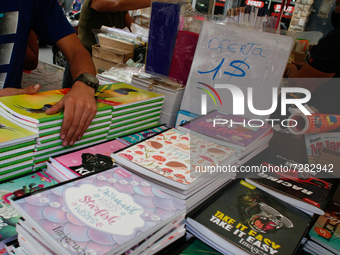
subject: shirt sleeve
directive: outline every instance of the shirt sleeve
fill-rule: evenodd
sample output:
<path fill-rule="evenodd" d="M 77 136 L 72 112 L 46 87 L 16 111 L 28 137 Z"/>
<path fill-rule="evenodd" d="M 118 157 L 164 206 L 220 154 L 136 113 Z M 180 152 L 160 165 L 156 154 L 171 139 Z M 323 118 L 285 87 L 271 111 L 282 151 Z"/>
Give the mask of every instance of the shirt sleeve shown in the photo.
<path fill-rule="evenodd" d="M 323 39 L 322 39 L 312 52 L 310 58 L 308 62 L 312 67 L 322 72 L 329 73 L 337 73 L 340 69 L 340 30 L 337 29 L 337 31 L 334 30 Z"/>
<path fill-rule="evenodd" d="M 75 33 L 75 31 L 71 25 L 66 18 L 62 10 L 62 9 L 57 0 L 38 0 L 39 4 L 38 9 L 36 13 L 36 17 L 34 17 L 33 29 L 37 36 L 45 41 L 51 45 L 60 39 L 70 34 Z"/>

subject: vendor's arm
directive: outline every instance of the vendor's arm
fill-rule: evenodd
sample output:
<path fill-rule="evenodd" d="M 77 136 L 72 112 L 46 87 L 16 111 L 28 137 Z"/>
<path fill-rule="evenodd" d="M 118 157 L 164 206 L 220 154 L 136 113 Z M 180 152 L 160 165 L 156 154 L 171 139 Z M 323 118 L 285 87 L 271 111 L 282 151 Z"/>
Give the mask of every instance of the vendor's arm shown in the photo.
<path fill-rule="evenodd" d="M 111 11 L 109 12 L 123 11 L 134 10 L 143 8 L 150 7 L 151 3 L 151 0 L 92 0 L 89 6 L 99 12 L 106 12 Z"/>
<path fill-rule="evenodd" d="M 290 64 L 286 66 L 286 71 L 285 69 L 284 77 L 289 78 L 307 78 L 305 79 L 290 79 L 289 86 L 300 87 L 308 89 L 312 94 L 320 85 L 321 85 L 326 81 L 329 79 L 334 77 L 336 73 L 331 73 L 323 72 L 313 67 L 310 64 L 306 63 L 299 69 L 295 64 Z M 313 83 L 309 78 L 321 78 L 319 79 L 313 79 Z"/>
<path fill-rule="evenodd" d="M 77 81 L 72 87 L 70 91 L 55 105 L 50 109 L 45 112 L 48 114 L 54 114 L 64 109 L 64 117 L 60 133 L 61 139 L 63 139 L 63 146 L 73 145 L 75 141 L 81 138 L 90 124 L 97 111 L 96 102 L 94 96 L 95 92 L 94 88 L 90 87 L 81 81 Z M 70 64 L 71 72 L 73 77 L 77 77 L 83 73 L 90 73 L 96 76 L 95 68 L 89 53 L 83 46 L 75 33 L 73 33 L 61 39 L 56 42 L 57 47 L 61 50 L 69 62 Z"/>
<path fill-rule="evenodd" d="M 36 69 L 36 68 L 38 65 L 39 46 L 38 43 L 37 38 L 34 32 L 31 30 L 28 40 L 26 54 L 24 65 L 24 70 L 30 71 Z"/>

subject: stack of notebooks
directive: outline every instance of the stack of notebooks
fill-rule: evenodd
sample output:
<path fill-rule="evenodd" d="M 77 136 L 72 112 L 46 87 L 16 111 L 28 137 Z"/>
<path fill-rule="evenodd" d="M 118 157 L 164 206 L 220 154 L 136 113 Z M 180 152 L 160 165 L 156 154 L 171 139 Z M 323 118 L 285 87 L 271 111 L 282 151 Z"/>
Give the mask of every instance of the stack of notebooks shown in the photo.
<path fill-rule="evenodd" d="M 198 117 L 186 123 L 182 126 L 179 126 L 178 129 L 200 137 L 235 150 L 236 154 L 240 158 L 237 165 L 242 165 L 268 147 L 270 139 L 271 139 L 273 132 L 270 125 L 260 120 L 256 122 L 249 119 L 231 114 L 224 113 L 220 111 L 214 110 L 205 115 Z"/>
<path fill-rule="evenodd" d="M 165 124 L 160 124 L 160 125 L 153 127 L 155 128 L 147 129 L 132 134 L 120 137 L 117 138 L 117 140 L 127 145 L 129 145 L 134 144 L 151 137 L 159 133 L 172 128 L 169 125 Z"/>
<path fill-rule="evenodd" d="M 103 171 L 111 168 L 114 166 L 114 162 L 110 155 L 114 152 L 126 147 L 125 144 L 117 140 L 113 140 L 111 141 L 107 141 L 71 152 L 52 157 L 50 157 L 47 163 L 47 168 L 46 172 L 54 177 L 60 181 L 65 181 L 79 177 L 91 173 Z"/>
<path fill-rule="evenodd" d="M 33 154 L 35 146 L 35 139 L 38 135 L 37 133 L 28 130 L 22 127 L 20 123 L 16 124 L 12 122 L 0 115 L 0 181 L 22 173 L 32 171 L 33 161 Z"/>
<path fill-rule="evenodd" d="M 122 150 L 116 152 L 111 155 L 115 162 L 127 168 L 153 183 L 161 190 L 178 198 L 187 206 L 188 211 L 191 210 L 230 181 L 234 176 L 233 172 L 228 170 L 228 166 L 235 164 L 238 159 L 234 154 L 234 150 L 221 146 L 198 137 L 193 136 L 175 129 L 170 129 L 147 139 L 129 146 Z M 225 171 L 218 173 L 214 172 L 217 166 L 224 167 Z"/>
<path fill-rule="evenodd" d="M 125 169 L 119 166 L 102 172 L 88 175 L 49 187 L 40 191 L 12 199 L 12 205 L 22 216 L 16 228 L 18 235 L 18 243 L 30 255 L 43 254 L 121 254 L 126 252 L 131 255 L 140 253 L 149 254 L 169 244 L 185 234 L 184 224 L 185 206 L 173 197 L 165 194 L 153 185 Z"/>
<path fill-rule="evenodd" d="M 286 203 L 246 182 L 241 179 L 237 179 L 230 185 L 187 216 L 186 223 L 187 230 L 202 241 L 223 254 L 278 254 L 293 254 L 297 251 L 304 236 L 305 232 L 311 221 L 311 216 Z"/>
<path fill-rule="evenodd" d="M 59 182 L 55 179 L 41 170 L 39 170 L 34 173 L 22 174 L 20 177 L 8 179 L 8 180 L 0 182 L 0 195 L 1 199 L 0 218 L 1 225 L 0 232 L 0 249 L 4 248 L 4 244 L 17 238 L 16 225 L 21 216 L 11 205 L 11 199 L 14 197 L 19 197 L 32 192 L 40 190 L 44 188 L 52 186 Z"/>
<path fill-rule="evenodd" d="M 63 112 L 52 115 L 48 115 L 44 112 L 50 108 L 62 98 L 70 89 L 59 89 L 61 90 L 56 90 L 38 93 L 30 95 L 20 95 L 4 97 L 0 97 L 0 112 L 1 116 L 26 129 L 38 134 L 35 147 L 34 158 L 35 167 L 38 167 L 45 163 L 49 156 L 58 154 L 62 151 L 70 151 L 80 147 L 87 146 L 92 143 L 96 143 L 101 141 L 106 140 L 111 121 L 111 106 L 103 103 L 97 103 L 98 112 L 88 129 L 80 141 L 76 141 L 75 145 L 67 147 L 62 147 L 62 141 L 60 138 L 60 130 L 63 118 Z"/>
<path fill-rule="evenodd" d="M 249 173 L 246 177 L 246 181 L 260 189 L 265 191 L 286 202 L 311 215 L 315 214 L 324 215 L 324 210 L 328 202 L 331 198 L 337 186 L 337 179 L 333 178 L 330 174 L 321 172 L 317 173 L 304 170 L 304 165 L 286 158 L 279 155 L 272 155 L 268 154 L 263 158 L 258 173 Z"/>
<path fill-rule="evenodd" d="M 115 83 L 117 84 L 112 84 L 100 86 L 96 95 L 98 102 L 104 103 L 112 106 L 112 121 L 109 132 L 107 137 L 109 140 L 158 125 L 160 115 L 164 100 L 164 95 L 158 94 L 140 89 L 124 83 Z"/>
<path fill-rule="evenodd" d="M 309 232 L 309 239 L 304 246 L 304 250 L 313 254 L 327 255 L 340 254 L 340 245 L 339 241 L 340 229 L 340 203 L 337 201 L 331 201 L 326 210 L 325 215 L 320 216 Z"/>

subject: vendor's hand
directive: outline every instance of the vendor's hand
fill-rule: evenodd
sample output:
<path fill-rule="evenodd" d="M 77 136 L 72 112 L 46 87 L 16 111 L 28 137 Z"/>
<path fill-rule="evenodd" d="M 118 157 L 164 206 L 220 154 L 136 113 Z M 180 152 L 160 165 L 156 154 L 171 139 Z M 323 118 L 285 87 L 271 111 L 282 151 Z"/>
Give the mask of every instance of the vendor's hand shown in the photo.
<path fill-rule="evenodd" d="M 97 110 L 96 101 L 94 97 L 95 90 L 87 85 L 80 81 L 75 82 L 70 91 L 56 104 L 51 108 L 45 111 L 48 114 L 54 114 L 63 110 L 64 108 L 64 117 L 63 122 L 61 127 L 60 136 L 63 141 L 62 144 L 63 146 L 72 145 L 83 136 L 88 127 L 91 123 L 96 114 Z"/>
<path fill-rule="evenodd" d="M 299 71 L 305 63 L 306 62 L 297 62 L 293 61 L 292 64 L 294 64 L 298 69 Z"/>
<path fill-rule="evenodd" d="M 14 88 L 5 88 L 0 90 L 0 97 L 6 96 L 10 96 L 22 94 L 32 94 L 36 93 L 40 90 L 41 86 L 40 84 L 36 84 L 22 89 Z"/>
<path fill-rule="evenodd" d="M 286 68 L 284 73 L 284 77 L 286 77 L 287 78 L 291 70 L 296 68 L 297 69 L 296 65 L 292 64 L 288 64 L 287 66 L 286 64 Z"/>

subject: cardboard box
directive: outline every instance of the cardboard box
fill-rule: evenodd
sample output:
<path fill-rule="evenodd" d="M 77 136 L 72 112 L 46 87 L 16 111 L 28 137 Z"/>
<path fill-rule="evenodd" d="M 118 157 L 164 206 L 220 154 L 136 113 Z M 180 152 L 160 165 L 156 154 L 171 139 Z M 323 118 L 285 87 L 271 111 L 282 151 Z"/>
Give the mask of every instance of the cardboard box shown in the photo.
<path fill-rule="evenodd" d="M 112 68 L 113 67 L 117 66 L 118 64 L 107 60 L 92 56 L 92 59 L 96 69 L 97 73 L 101 73 L 102 71 L 106 71 Z"/>
<path fill-rule="evenodd" d="M 274 130 L 273 136 L 270 141 L 269 144 L 269 150 L 268 150 L 271 155 L 280 155 L 284 157 L 295 161 L 302 164 L 308 164 L 308 158 L 304 135 L 295 135 L 282 133 L 275 131 Z"/>
<path fill-rule="evenodd" d="M 295 57 L 294 61 L 297 62 L 304 62 L 306 57 L 306 54 L 297 52 L 296 51 L 292 51 L 292 53 Z"/>
<path fill-rule="evenodd" d="M 137 46 L 137 44 L 130 42 L 126 40 L 115 38 L 115 37 L 100 33 L 97 35 L 99 44 L 101 47 L 105 47 L 122 50 L 126 50 L 132 52 L 134 52 L 134 50 Z"/>
<path fill-rule="evenodd" d="M 118 63 L 126 63 L 128 60 L 133 58 L 133 51 L 115 49 L 106 47 L 101 47 L 101 46 L 97 44 L 92 46 L 92 56 L 95 57 L 102 59 L 107 60 L 111 62 Z"/>

